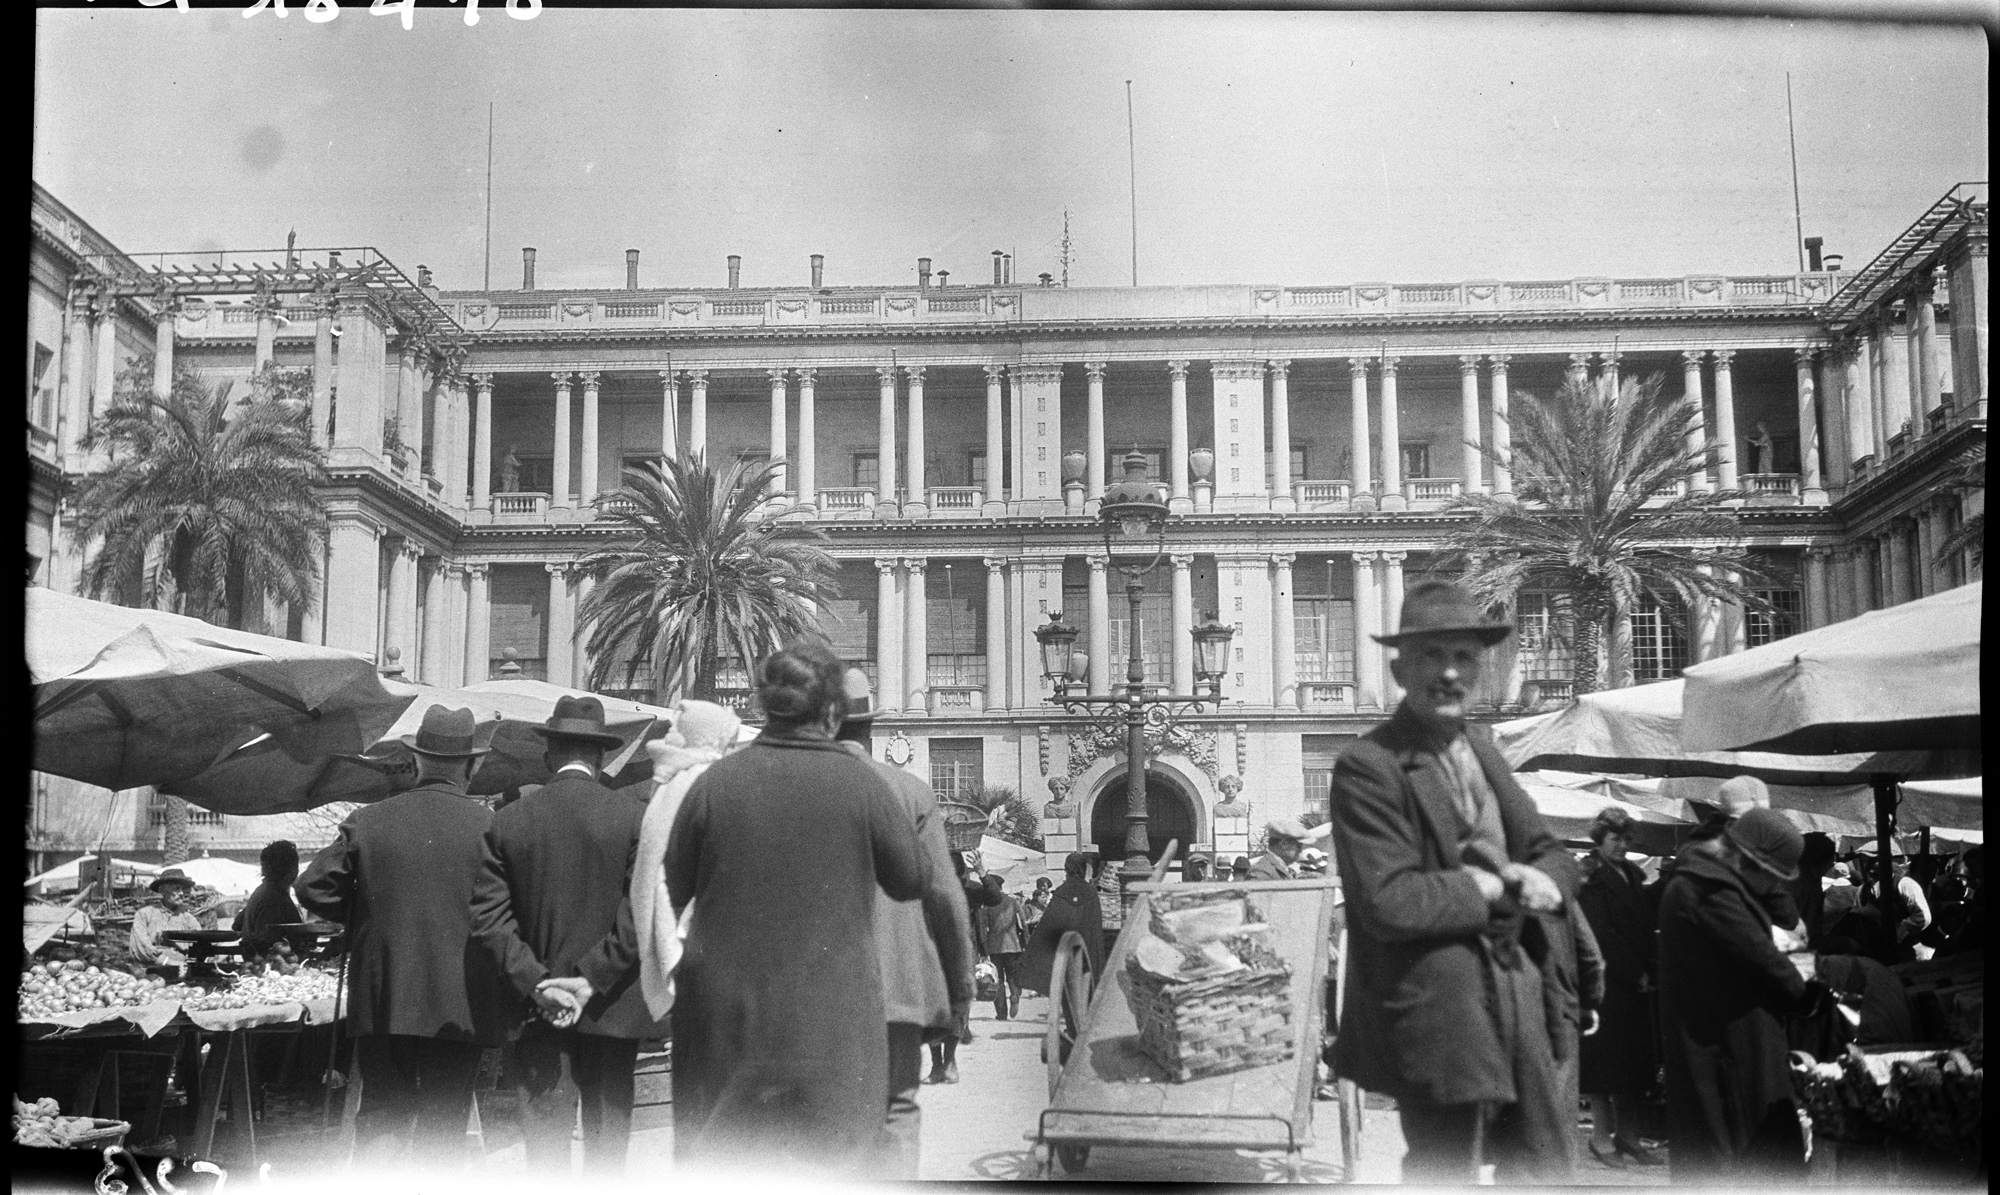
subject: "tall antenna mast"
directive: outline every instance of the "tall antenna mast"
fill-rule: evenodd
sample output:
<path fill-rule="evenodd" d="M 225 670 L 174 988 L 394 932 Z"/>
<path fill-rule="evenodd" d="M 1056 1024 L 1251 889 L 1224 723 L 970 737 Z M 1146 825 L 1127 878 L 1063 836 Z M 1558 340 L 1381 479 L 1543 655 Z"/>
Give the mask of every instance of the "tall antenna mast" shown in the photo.
<path fill-rule="evenodd" d="M 1797 253 L 1799 273 L 1804 273 L 1806 268 L 1804 253 L 1798 174 L 1791 80 L 1791 72 L 1786 71 L 1787 116 L 1795 215 L 1795 249 Z"/>
<path fill-rule="evenodd" d="M 1072 243 L 1069 227 L 1069 211 L 1065 209 L 1063 215 L 1063 233 L 1060 245 L 1059 262 L 1061 270 L 1061 285 L 1066 288 L 1069 284 L 1069 269 L 1072 259 Z"/>
<path fill-rule="evenodd" d="M 486 178 L 486 206 L 483 291 L 491 292 L 490 274 L 491 226 L 492 198 L 492 175 L 494 112 L 493 102 L 489 100 L 489 129 L 488 156 Z"/>
<path fill-rule="evenodd" d="M 1131 205 L 1132 267 L 1132 286 L 1137 287 L 1136 184 L 1136 153 L 1134 133 L 1131 87 L 1132 80 L 1126 80 L 1128 107 L 1128 159 Z"/>

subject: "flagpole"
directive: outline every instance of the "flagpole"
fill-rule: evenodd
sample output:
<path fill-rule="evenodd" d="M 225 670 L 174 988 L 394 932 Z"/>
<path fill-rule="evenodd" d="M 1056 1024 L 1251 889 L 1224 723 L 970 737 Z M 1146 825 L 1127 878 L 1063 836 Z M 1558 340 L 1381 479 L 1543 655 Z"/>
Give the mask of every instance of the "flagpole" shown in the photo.
<path fill-rule="evenodd" d="M 491 227 L 492 201 L 492 173 L 494 122 L 494 104 L 489 100 L 489 134 L 486 177 L 484 266 L 482 291 L 490 293 Z"/>

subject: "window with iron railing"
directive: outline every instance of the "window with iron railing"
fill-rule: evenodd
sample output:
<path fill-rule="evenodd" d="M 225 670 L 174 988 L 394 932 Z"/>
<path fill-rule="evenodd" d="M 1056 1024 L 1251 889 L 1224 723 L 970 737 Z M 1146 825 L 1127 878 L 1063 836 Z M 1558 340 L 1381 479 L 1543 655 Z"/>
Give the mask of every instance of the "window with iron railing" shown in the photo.
<path fill-rule="evenodd" d="M 1678 602 L 1671 599 L 1664 602 L 1645 594 L 1632 614 L 1631 648 L 1634 683 L 1645 683 L 1677 677 L 1690 661 L 1684 614 Z"/>
<path fill-rule="evenodd" d="M 1139 625 L 1139 647 L 1146 684 L 1170 685 L 1172 678 L 1171 636 L 1171 594 L 1149 593 L 1142 597 Z M 1114 685 L 1123 683 L 1128 673 L 1130 647 L 1130 607 L 1126 601 L 1114 601 L 1110 622 L 1110 674 Z"/>
<path fill-rule="evenodd" d="M 1298 681 L 1332 681 L 1351 682 L 1355 681 L 1353 604 L 1350 600 L 1326 598 L 1295 598 L 1293 605 L 1295 670 Z"/>
<path fill-rule="evenodd" d="M 1769 603 L 1773 609 L 1767 611 L 1745 608 L 1745 639 L 1747 647 L 1757 647 L 1798 633 L 1802 626 L 1802 593 L 1796 588 L 1754 590 L 1753 594 Z"/>
<path fill-rule="evenodd" d="M 984 687 L 987 682 L 987 666 L 985 655 L 947 654 L 932 653 L 928 656 L 927 677 L 931 687 Z"/>
<path fill-rule="evenodd" d="M 983 569 L 934 565 L 926 571 L 928 662 L 928 684 L 950 686 L 984 686 L 986 679 L 986 636 Z"/>

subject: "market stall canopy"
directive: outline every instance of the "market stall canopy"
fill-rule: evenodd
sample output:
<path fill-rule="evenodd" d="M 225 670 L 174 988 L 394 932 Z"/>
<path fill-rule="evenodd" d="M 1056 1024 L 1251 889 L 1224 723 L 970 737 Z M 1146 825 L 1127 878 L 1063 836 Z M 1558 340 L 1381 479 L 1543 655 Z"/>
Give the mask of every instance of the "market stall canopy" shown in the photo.
<path fill-rule="evenodd" d="M 434 690 L 385 677 L 381 685 L 394 701 L 388 706 L 345 710 L 246 739 L 240 747 L 196 775 L 162 788 L 203 809 L 237 815 L 258 815 L 306 811 L 337 802 L 371 803 L 395 792 L 390 768 L 364 758 L 363 753 L 380 739 L 400 711 L 421 694 Z"/>
<path fill-rule="evenodd" d="M 1933 777 L 1976 775 L 1980 742 L 1980 619 L 1983 582 L 1974 582 L 1925 598 L 1876 611 L 1686 668 L 1682 738 L 1692 751 L 1755 750 L 1807 755 L 1923 749 L 1969 755 L 1957 772 L 1930 768 L 1921 774 Z M 1889 770 L 1908 779 L 1915 773 Z"/>
<path fill-rule="evenodd" d="M 988 873 L 1002 877 L 1004 891 L 1017 894 L 1032 891 L 1036 880 L 1045 874 L 1045 853 L 989 835 L 982 837 L 979 849 L 983 863 Z"/>
<path fill-rule="evenodd" d="M 258 866 L 229 859 L 204 856 L 174 865 L 199 886 L 210 888 L 223 897 L 248 896 L 262 882 L 261 870 Z"/>
<path fill-rule="evenodd" d="M 1906 782 L 1900 785 L 1898 820 L 1906 826 L 1925 826 L 1954 831 L 1983 830 L 1983 778 L 1975 776 L 1958 780 Z"/>
<path fill-rule="evenodd" d="M 1681 713 L 1685 681 L 1673 680 L 1587 694 L 1562 710 L 1496 724 L 1491 728 L 1498 748 L 1516 771 L 1547 769 L 1656 776 L 1704 776 L 1722 778 L 1748 774 L 1774 784 L 1845 787 L 1882 773 L 1914 778 L 1965 775 L 1957 752 L 1887 751 L 1829 755 L 1687 749 L 1682 745 Z"/>
<path fill-rule="evenodd" d="M 551 778 L 542 760 L 548 742 L 534 730 L 546 723 L 560 697 L 595 696 L 604 706 L 606 729 L 620 739 L 620 747 L 606 752 L 604 771 L 607 785 L 617 788 L 637 783 L 650 776 L 651 759 L 640 745 L 668 733 L 674 716 L 669 709 L 528 679 L 497 679 L 449 690 L 424 689 L 360 759 L 392 776 L 396 789 L 406 788 L 414 777 L 414 761 L 401 739 L 415 734 L 426 710 L 434 706 L 472 709 L 480 725 L 481 744 L 493 748 L 472 778 L 471 793 L 493 794 L 526 784 L 544 784 Z"/>
<path fill-rule="evenodd" d="M 80 885 L 80 874 L 83 863 L 99 858 L 94 854 L 86 854 L 38 874 L 24 881 L 24 887 L 31 892 L 76 891 Z M 143 877 L 155 876 L 163 869 L 159 866 L 136 861 L 112 858 L 106 864 L 115 880 L 122 876 Z"/>
<path fill-rule="evenodd" d="M 127 608 L 30 586 L 26 592 L 25 650 L 34 692 L 32 768 L 115 790 L 155 784 L 169 791 L 258 736 L 308 724 L 351 717 L 360 728 L 387 727 L 400 707 L 399 699 L 385 689 L 371 660 L 356 653 L 219 627 L 197 619 L 151 610 Z"/>

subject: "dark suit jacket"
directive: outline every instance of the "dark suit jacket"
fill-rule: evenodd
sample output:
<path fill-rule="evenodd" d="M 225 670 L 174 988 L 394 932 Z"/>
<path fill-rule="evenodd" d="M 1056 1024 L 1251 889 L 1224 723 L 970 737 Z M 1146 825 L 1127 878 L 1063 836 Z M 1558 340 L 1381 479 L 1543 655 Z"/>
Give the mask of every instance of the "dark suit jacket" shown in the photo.
<path fill-rule="evenodd" d="M 870 760 L 913 823 L 925 863 L 925 889 L 919 901 L 895 901 L 878 888 L 876 893 L 875 934 L 886 1021 L 932 1028 L 949 1027 L 951 1001 L 968 1002 L 973 998 L 974 949 L 969 934 L 965 898 L 954 871 L 935 793 L 917 776 L 900 768 Z M 865 750 L 856 745 L 851 750 L 867 759 Z"/>
<path fill-rule="evenodd" d="M 565 774 L 494 814 L 473 888 L 473 930 L 519 996 L 527 998 L 543 978 L 577 974 L 580 959 L 630 916 L 626 888 L 645 808 L 641 800 L 574 774 Z M 626 1039 L 665 1036 L 665 1026 L 648 1015 L 635 969 L 629 969 L 606 990 L 596 992 L 575 1027 L 580 1033 Z"/>
<path fill-rule="evenodd" d="M 425 785 L 357 810 L 343 822 L 336 840 L 314 858 L 294 888 L 303 909 L 346 926 L 350 944 L 347 1032 L 352 1036 L 395 1034 L 499 1045 L 528 1011 L 506 991 L 490 958 L 472 937 L 470 902 L 484 834 L 493 816 L 482 801 L 443 785 Z"/>
<path fill-rule="evenodd" d="M 1446 776 L 1416 719 L 1402 708 L 1340 756 L 1332 780 L 1332 834 L 1345 890 L 1351 957 L 1346 971 L 1350 985 L 1336 1047 L 1339 1072 L 1365 1089 L 1442 1104 L 1515 1100 L 1512 1063 L 1486 1004 L 1487 974 L 1498 951 L 1517 941 L 1535 962 L 1546 961 L 1547 934 L 1539 921 L 1505 903 L 1492 911 L 1460 861 L 1460 819 Z M 1514 780 L 1484 726 L 1465 730 L 1498 801 L 1510 860 L 1543 869 L 1570 900 L 1576 887 L 1576 866 Z M 1545 1025 L 1522 1027 L 1550 1034 L 1552 1051 L 1563 1017 L 1558 985 L 1544 985 Z M 1568 932 L 1560 912 L 1556 929 Z"/>

